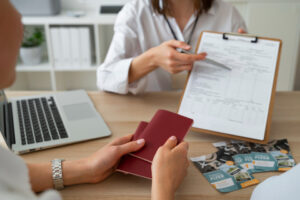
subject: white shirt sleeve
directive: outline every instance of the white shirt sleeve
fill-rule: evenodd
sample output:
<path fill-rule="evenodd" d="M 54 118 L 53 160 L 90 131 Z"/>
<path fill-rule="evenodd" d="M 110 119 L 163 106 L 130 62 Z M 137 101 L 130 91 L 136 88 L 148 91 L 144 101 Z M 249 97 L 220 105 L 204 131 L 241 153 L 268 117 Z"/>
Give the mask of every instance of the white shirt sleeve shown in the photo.
<path fill-rule="evenodd" d="M 299 200 L 300 193 L 299 189 L 300 175 L 300 164 L 298 164 L 298 165 L 286 172 L 278 176 L 274 176 L 270 178 L 269 178 L 257 186 L 253 192 L 251 198 L 251 200 L 264 200 L 268 199 L 277 200 L 284 200 L 282 199 L 291 200 Z"/>
<path fill-rule="evenodd" d="M 241 28 L 245 31 L 247 32 L 247 27 L 245 22 L 243 18 L 239 12 L 235 7 L 233 7 L 232 14 L 231 23 L 232 21 L 232 31 L 236 33 L 237 31 L 238 33 L 238 29 Z"/>
<path fill-rule="evenodd" d="M 137 29 L 137 16 L 136 11 L 131 3 L 127 3 L 122 10 L 118 15 L 114 28 L 115 33 L 112 40 L 110 47 L 105 60 L 103 64 L 98 68 L 97 73 L 97 85 L 99 89 L 107 91 L 112 92 L 123 94 L 131 93 L 136 94 L 144 90 L 146 83 L 147 76 L 131 84 L 128 84 L 128 76 L 131 63 L 134 57 L 142 53 L 139 43 Z"/>
<path fill-rule="evenodd" d="M 46 191 L 37 196 L 31 189 L 31 187 L 28 172 L 26 165 L 22 159 L 11 152 L 5 149 L 4 150 L 0 145 L 0 199 L 7 200 L 61 200 L 61 196 L 57 191 L 51 190 Z"/>

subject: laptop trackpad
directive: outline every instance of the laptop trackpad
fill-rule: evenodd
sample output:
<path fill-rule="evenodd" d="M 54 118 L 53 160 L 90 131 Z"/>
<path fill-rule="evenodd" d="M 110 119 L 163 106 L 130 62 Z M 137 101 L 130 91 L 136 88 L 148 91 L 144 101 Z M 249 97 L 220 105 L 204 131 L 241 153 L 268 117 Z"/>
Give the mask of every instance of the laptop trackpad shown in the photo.
<path fill-rule="evenodd" d="M 91 118 L 92 118 L 96 117 L 95 113 L 93 109 L 90 104 L 86 103 L 79 103 L 81 104 L 77 104 L 67 105 L 63 106 L 63 109 L 65 113 L 67 118 L 69 121 L 80 120 Z"/>

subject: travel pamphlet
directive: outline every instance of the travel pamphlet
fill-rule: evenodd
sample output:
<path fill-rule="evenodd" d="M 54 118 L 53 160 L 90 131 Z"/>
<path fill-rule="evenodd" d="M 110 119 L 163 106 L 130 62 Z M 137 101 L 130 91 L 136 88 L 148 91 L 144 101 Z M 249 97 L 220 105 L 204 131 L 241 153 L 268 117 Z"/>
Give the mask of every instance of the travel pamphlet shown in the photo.
<path fill-rule="evenodd" d="M 259 180 L 253 177 L 254 173 L 273 171 L 286 171 L 292 168 L 296 163 L 290 151 L 290 148 L 287 139 L 283 139 L 279 140 L 274 140 L 265 145 L 241 141 L 231 141 L 230 143 L 222 142 L 212 143 L 217 148 L 217 152 L 207 155 L 191 158 L 191 160 L 197 168 L 204 176 L 212 186 L 220 192 L 230 192 L 251 186 L 259 183 Z"/>

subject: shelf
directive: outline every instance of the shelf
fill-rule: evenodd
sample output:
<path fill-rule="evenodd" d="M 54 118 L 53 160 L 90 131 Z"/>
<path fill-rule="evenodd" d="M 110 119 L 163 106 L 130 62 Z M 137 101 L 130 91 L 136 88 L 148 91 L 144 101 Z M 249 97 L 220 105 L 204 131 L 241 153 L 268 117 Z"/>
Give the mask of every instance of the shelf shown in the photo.
<path fill-rule="evenodd" d="M 37 26 L 42 26 L 45 31 L 45 54 L 41 64 L 34 66 L 26 66 L 19 61 L 16 70 L 18 73 L 17 84 L 14 85 L 13 90 L 19 90 L 33 89 L 62 90 L 78 89 L 80 88 L 92 90 L 97 90 L 96 84 L 97 78 L 96 70 L 104 58 L 106 50 L 113 33 L 113 28 L 112 28 L 117 16 L 116 14 L 105 14 L 100 15 L 97 11 L 88 11 L 85 16 L 79 17 L 72 17 L 67 15 L 65 11 L 61 14 L 56 16 L 24 16 L 22 19 L 24 25 L 29 28 Z M 53 27 L 59 27 L 61 26 L 71 27 L 84 26 L 88 26 L 91 30 L 92 58 L 92 62 L 91 66 L 81 66 L 67 65 L 56 68 L 54 64 L 52 40 L 50 30 Z M 109 36 L 109 39 L 105 38 Z"/>
<path fill-rule="evenodd" d="M 17 72 L 46 72 L 51 71 L 51 66 L 50 68 L 49 64 L 44 64 L 44 66 L 41 65 L 37 66 L 22 66 L 18 65 L 17 68 L 16 67 Z M 92 71 L 90 72 L 98 70 L 97 69 L 97 67 L 91 67 L 87 68 L 57 68 L 52 69 L 57 72 L 62 72 L 66 71 L 70 72 L 74 72 L 87 71 L 85 72 Z"/>
<path fill-rule="evenodd" d="M 58 72 L 63 71 L 61 72 L 66 71 L 72 72 L 81 71 L 96 71 L 97 69 L 97 67 L 95 66 L 91 67 L 81 68 L 54 68 L 54 71 Z"/>
<path fill-rule="evenodd" d="M 113 14 L 99 14 L 95 12 L 89 12 L 85 14 L 87 15 L 80 17 L 74 17 L 68 16 L 64 11 L 62 14 L 54 16 L 36 16 L 38 17 L 32 16 L 27 16 L 22 18 L 22 20 L 23 24 L 28 25 L 41 25 L 45 24 L 58 25 L 80 25 L 101 24 L 107 24 L 107 25 L 111 24 L 111 26 L 115 22 L 117 15 Z"/>
<path fill-rule="evenodd" d="M 29 66 L 19 63 L 16 68 L 16 71 L 19 72 L 44 72 L 51 71 L 51 67 L 49 63 L 45 62 L 42 63 L 35 66 Z"/>

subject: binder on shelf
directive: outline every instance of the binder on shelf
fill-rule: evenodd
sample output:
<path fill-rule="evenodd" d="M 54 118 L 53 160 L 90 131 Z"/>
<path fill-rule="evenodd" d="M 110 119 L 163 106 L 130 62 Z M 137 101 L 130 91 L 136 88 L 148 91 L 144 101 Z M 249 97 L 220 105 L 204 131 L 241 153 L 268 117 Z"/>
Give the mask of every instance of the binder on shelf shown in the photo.
<path fill-rule="evenodd" d="M 92 63 L 92 54 L 91 35 L 89 27 L 50 27 L 50 33 L 52 40 L 52 51 L 54 62 L 54 67 L 58 69 L 71 69 L 86 68 L 91 67 Z"/>
<path fill-rule="evenodd" d="M 80 43 L 80 34 L 79 29 L 74 27 L 75 28 L 70 28 L 70 32 L 71 48 L 71 66 L 76 68 L 80 68 L 81 66 L 81 57 L 80 48 L 81 50 Z"/>
<path fill-rule="evenodd" d="M 80 35 L 80 39 L 81 61 L 81 66 L 84 68 L 91 67 L 92 62 L 91 47 L 91 40 L 90 29 L 87 27 L 82 27 L 80 28 L 79 29 Z"/>
<path fill-rule="evenodd" d="M 63 67 L 66 68 L 71 68 L 72 66 L 71 50 L 71 46 L 70 33 L 69 28 L 65 27 L 61 27 L 60 29 L 61 37 L 62 52 L 61 56 L 62 56 Z"/>
<path fill-rule="evenodd" d="M 63 65 L 62 61 L 61 52 L 61 46 L 60 33 L 60 29 L 56 27 L 52 27 L 51 29 L 50 27 L 50 35 L 52 43 L 52 53 L 54 61 L 54 64 L 55 68 L 58 68 Z"/>
<path fill-rule="evenodd" d="M 241 140 L 259 143 L 267 143 L 269 137 L 272 113 L 282 44 L 281 40 L 244 34 L 238 34 L 204 31 L 200 35 L 195 53 L 207 52 L 207 57 L 210 59 L 231 67 L 233 70 L 228 70 L 208 62 L 203 61 L 195 62 L 193 69 L 189 73 L 179 106 L 178 113 L 194 120 L 192 130 L 196 132 L 206 133 Z"/>

